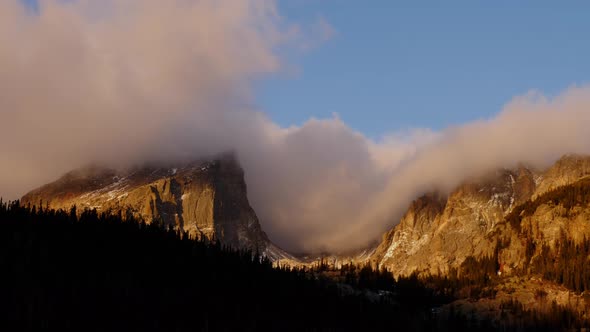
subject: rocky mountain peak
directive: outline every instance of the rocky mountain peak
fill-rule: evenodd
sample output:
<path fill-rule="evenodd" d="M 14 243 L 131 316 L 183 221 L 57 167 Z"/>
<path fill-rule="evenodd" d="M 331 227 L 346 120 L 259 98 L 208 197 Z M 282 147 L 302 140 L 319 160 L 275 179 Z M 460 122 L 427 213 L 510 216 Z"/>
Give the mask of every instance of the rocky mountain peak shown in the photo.
<path fill-rule="evenodd" d="M 523 165 L 513 169 L 499 169 L 475 179 L 470 179 L 461 184 L 446 197 L 433 193 L 420 197 L 413 202 L 397 226 L 385 235 L 381 244 L 372 257 L 373 262 L 382 267 L 386 267 L 400 275 L 407 275 L 413 272 L 446 273 L 450 267 L 458 267 L 467 256 L 488 254 L 493 248 L 493 244 L 485 238 L 494 228 L 516 205 L 529 199 L 535 190 L 535 173 Z"/>
<path fill-rule="evenodd" d="M 187 232 L 191 236 L 199 238 L 219 239 L 222 243 L 237 248 L 245 248 L 265 254 L 273 259 L 291 258 L 291 256 L 272 244 L 261 228 L 257 216 L 248 201 L 243 169 L 232 155 L 225 155 L 213 160 L 200 160 L 172 165 L 146 165 L 123 170 L 117 170 L 96 166 L 84 167 L 67 173 L 59 179 L 30 192 L 21 199 L 24 204 L 42 204 L 57 209 L 68 209 L 76 205 L 79 211 L 86 208 L 95 209 L 99 212 L 120 213 L 124 216 L 132 216 L 143 219 L 148 223 L 155 222 Z"/>
<path fill-rule="evenodd" d="M 590 156 L 575 154 L 566 154 L 556 162 L 546 171 L 542 175 L 538 180 L 538 187 L 533 197 L 534 198 L 544 193 L 561 186 L 572 183 L 582 178 L 590 175 Z"/>
<path fill-rule="evenodd" d="M 579 182 L 590 175 L 590 156 L 566 155 L 547 170 L 543 172 L 521 165 L 513 169 L 501 169 L 478 178 L 466 181 L 445 197 L 429 194 L 416 199 L 402 218 L 397 226 L 387 233 L 371 258 L 374 264 L 388 268 L 398 275 L 408 275 L 413 272 L 426 273 L 446 273 L 451 268 L 459 268 L 462 262 L 469 256 L 480 257 L 493 254 L 498 241 L 510 239 L 511 243 L 502 254 L 508 270 L 524 264 L 523 228 L 531 235 L 550 244 L 563 233 L 575 239 L 582 238 L 584 234 L 590 235 L 590 225 L 585 221 L 590 211 L 584 212 L 585 207 L 576 207 L 567 211 L 553 199 L 545 199 L 537 204 L 530 202 L 556 188 Z M 514 219 L 513 210 L 522 211 L 522 206 L 527 206 L 528 216 L 515 224 L 515 228 L 505 219 L 509 216 Z"/>

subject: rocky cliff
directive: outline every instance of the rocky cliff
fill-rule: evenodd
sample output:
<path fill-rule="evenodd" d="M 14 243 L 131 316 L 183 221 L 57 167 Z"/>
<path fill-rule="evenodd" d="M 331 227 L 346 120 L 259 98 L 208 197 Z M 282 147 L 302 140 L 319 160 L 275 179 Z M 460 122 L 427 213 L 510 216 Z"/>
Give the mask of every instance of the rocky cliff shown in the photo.
<path fill-rule="evenodd" d="M 371 258 L 374 264 L 391 270 L 397 275 L 408 275 L 414 272 L 422 273 L 445 274 L 452 268 L 459 268 L 467 256 L 480 257 L 491 254 L 501 242 L 500 259 L 503 273 L 522 271 L 539 252 L 543 244 L 552 244 L 563 236 L 577 240 L 590 236 L 590 206 L 583 200 L 569 207 L 564 197 L 548 198 L 556 195 L 558 189 L 590 186 L 590 181 L 584 181 L 590 173 L 590 156 L 566 155 L 545 171 L 539 171 L 523 166 L 513 169 L 502 169 L 477 180 L 467 181 L 446 196 L 435 193 L 425 195 L 415 200 L 396 227 L 384 235 L 382 241 Z M 534 238 L 533 252 L 526 252 L 527 242 Z"/>
<path fill-rule="evenodd" d="M 171 167 L 157 167 L 149 166 L 122 171 L 93 166 L 71 171 L 56 181 L 43 186 L 26 194 L 21 201 L 25 204 L 39 204 L 57 209 L 69 209 L 75 205 L 79 211 L 86 208 L 95 209 L 100 212 L 121 213 L 124 217 L 131 215 L 144 220 L 148 223 L 157 222 L 188 232 L 193 237 L 204 237 L 218 239 L 224 244 L 239 248 L 245 248 L 263 253 L 274 260 L 292 258 L 287 253 L 271 243 L 261 228 L 257 216 L 248 202 L 243 170 L 232 156 L 227 156 L 214 161 L 199 161 Z"/>

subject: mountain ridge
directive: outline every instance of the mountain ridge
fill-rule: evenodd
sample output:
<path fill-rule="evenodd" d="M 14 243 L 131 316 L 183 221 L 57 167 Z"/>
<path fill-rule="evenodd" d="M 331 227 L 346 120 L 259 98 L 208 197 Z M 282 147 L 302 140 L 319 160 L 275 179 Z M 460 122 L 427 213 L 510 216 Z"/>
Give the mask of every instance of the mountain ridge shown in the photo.
<path fill-rule="evenodd" d="M 23 204 L 44 204 L 52 208 L 68 209 L 72 206 L 133 215 L 149 222 L 156 221 L 186 232 L 195 237 L 215 238 L 228 245 L 260 252 L 275 261 L 296 265 L 309 265 L 321 259 L 337 266 L 350 262 L 359 263 L 369 262 L 375 266 L 388 269 L 396 275 L 409 275 L 415 272 L 445 275 L 451 268 L 459 268 L 467 257 L 483 257 L 492 253 L 500 237 L 514 239 L 514 245 L 503 251 L 506 272 L 516 269 L 518 264 L 524 264 L 517 257 L 524 247 L 515 245 L 522 239 L 516 229 L 505 222 L 514 209 L 551 191 L 590 176 L 590 156 L 567 154 L 543 171 L 521 164 L 511 169 L 502 169 L 465 181 L 447 194 L 436 192 L 426 193 L 413 201 L 399 223 L 384 234 L 380 242 L 355 254 L 341 255 L 330 253 L 314 255 L 293 255 L 276 246 L 263 231 L 255 212 L 249 204 L 243 170 L 233 155 L 226 155 L 213 160 L 201 160 L 171 167 L 145 166 L 122 171 L 96 166 L 90 166 L 68 172 L 58 180 L 31 191 L 22 198 Z M 559 230 L 565 230 L 568 236 L 580 238 L 566 229 L 569 222 L 561 220 Z M 546 208 L 545 214 L 557 215 L 556 208 Z M 545 222 L 543 227 L 552 228 L 551 223 Z M 557 233 L 554 229 L 551 236 L 555 238 Z"/>
<path fill-rule="evenodd" d="M 23 204 L 39 204 L 56 209 L 70 209 L 73 205 L 80 209 L 95 209 L 99 212 L 118 213 L 143 219 L 148 223 L 157 222 L 166 227 L 170 227 L 188 233 L 191 237 L 217 239 L 223 244 L 260 253 L 274 260 L 296 260 L 292 256 L 271 242 L 262 230 L 256 214 L 248 202 L 246 185 L 243 170 L 233 155 L 226 155 L 210 160 L 200 160 L 167 167 L 152 166 L 136 167 L 122 171 L 98 166 L 90 166 L 70 171 L 55 181 L 35 189 L 24 195 L 21 200 Z"/>
<path fill-rule="evenodd" d="M 413 202 L 398 224 L 385 234 L 371 259 L 372 263 L 380 267 L 387 268 L 397 275 L 409 275 L 413 273 L 447 274 L 450 268 L 459 268 L 465 259 L 470 256 L 476 258 L 491 255 L 499 241 L 509 239 L 511 244 L 501 251 L 502 268 L 504 273 L 511 273 L 523 268 L 524 261 L 519 257 L 524 254 L 523 234 L 514 226 L 506 223 L 506 219 L 514 209 L 537 199 L 554 190 L 574 184 L 590 175 L 590 156 L 567 154 L 558 160 L 550 167 L 543 171 L 520 165 L 514 169 L 499 170 L 493 175 L 465 182 L 459 186 L 446 197 L 442 198 L 433 192 L 420 197 Z M 537 234 L 545 234 L 543 242 L 552 242 L 563 233 L 569 238 L 580 239 L 583 235 L 590 236 L 590 227 L 584 226 L 590 218 L 590 210 L 587 206 L 579 207 L 582 211 L 589 210 L 588 216 L 572 220 L 560 215 L 559 201 L 555 206 L 544 206 L 534 212 L 536 219 L 522 221 L 532 227 L 536 227 Z"/>

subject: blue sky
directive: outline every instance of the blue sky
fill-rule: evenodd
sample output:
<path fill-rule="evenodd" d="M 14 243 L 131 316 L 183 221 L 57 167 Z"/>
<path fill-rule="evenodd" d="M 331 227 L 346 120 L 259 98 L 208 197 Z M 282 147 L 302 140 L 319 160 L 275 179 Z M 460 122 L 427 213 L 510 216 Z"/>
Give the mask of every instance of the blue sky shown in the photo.
<path fill-rule="evenodd" d="M 329 117 L 335 112 L 350 126 L 373 138 L 396 131 L 418 127 L 437 129 L 493 116 L 513 97 L 534 89 L 551 96 L 575 84 L 588 84 L 590 71 L 590 2 L 559 2 L 545 3 L 538 1 L 512 6 L 507 2 L 452 2 L 422 3 L 378 0 L 364 2 L 348 0 L 279 0 L 281 14 L 294 22 L 311 22 L 321 16 L 335 28 L 336 36 L 308 53 L 293 55 L 291 60 L 299 72 L 295 75 L 278 75 L 261 83 L 257 92 L 257 103 L 273 120 L 285 126 L 302 123 L 311 117 Z"/>

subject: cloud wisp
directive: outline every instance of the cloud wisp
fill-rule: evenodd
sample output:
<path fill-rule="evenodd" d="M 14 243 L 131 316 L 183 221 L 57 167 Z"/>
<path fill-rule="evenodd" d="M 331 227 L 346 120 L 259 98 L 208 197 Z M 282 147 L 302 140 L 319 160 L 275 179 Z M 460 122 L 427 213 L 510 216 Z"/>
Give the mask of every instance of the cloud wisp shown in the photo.
<path fill-rule="evenodd" d="M 510 167 L 521 161 L 543 167 L 566 152 L 590 153 L 590 89 L 573 87 L 551 100 L 534 93 L 513 99 L 496 117 L 436 132 L 417 130 L 372 141 L 336 118 L 311 119 L 301 126 L 283 128 L 253 108 L 252 81 L 284 69 L 280 49 L 295 44 L 306 49 L 335 33 L 325 20 L 319 20 L 320 41 L 309 40 L 296 25 L 284 21 L 272 0 L 134 0 L 122 1 L 110 0 L 42 1 L 34 14 L 17 0 L 0 1 L 0 195 L 13 199 L 77 166 L 96 161 L 122 167 L 147 161 L 170 161 L 211 155 L 235 150 L 245 170 L 250 200 L 269 236 L 280 245 L 295 251 L 344 251 L 365 246 L 395 224 L 414 197 L 433 188 L 448 190 L 466 178 L 500 167 Z"/>

